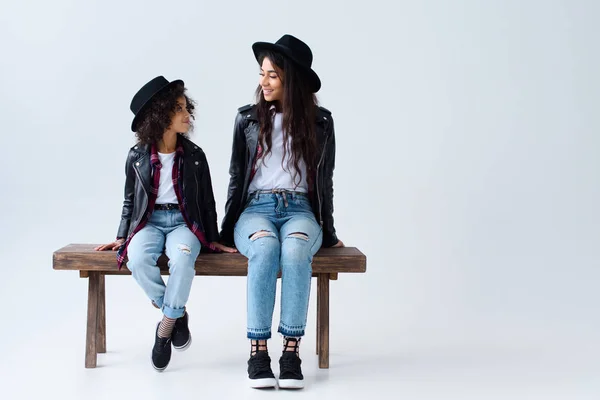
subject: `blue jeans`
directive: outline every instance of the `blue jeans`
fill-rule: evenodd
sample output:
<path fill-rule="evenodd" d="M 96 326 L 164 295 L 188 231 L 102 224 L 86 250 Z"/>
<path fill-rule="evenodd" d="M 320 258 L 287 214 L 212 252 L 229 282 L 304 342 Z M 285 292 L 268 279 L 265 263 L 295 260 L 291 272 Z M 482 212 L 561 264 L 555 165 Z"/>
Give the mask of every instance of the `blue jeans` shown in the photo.
<path fill-rule="evenodd" d="M 249 200 L 234 229 L 234 238 L 237 249 L 248 258 L 247 299 L 247 338 L 252 339 L 267 339 L 271 337 L 271 326 L 276 294 L 277 276 L 280 269 L 282 274 L 281 291 L 281 314 L 278 332 L 286 336 L 300 337 L 304 335 L 309 302 L 313 256 L 320 248 L 322 241 L 322 231 L 313 214 L 309 200 L 304 194 L 292 192 L 280 193 L 267 193 L 255 192 L 249 196 Z"/>
<path fill-rule="evenodd" d="M 131 240 L 128 247 L 128 257 L 127 268 L 131 271 L 134 278 L 154 304 L 159 307 L 168 318 L 178 318 L 183 316 L 195 273 L 194 265 L 201 248 L 200 242 L 187 226 L 182 215 L 179 210 L 154 210 L 148 222 Z M 167 286 L 163 280 L 156 262 L 164 250 L 169 260 L 168 264 L 170 275 Z"/>

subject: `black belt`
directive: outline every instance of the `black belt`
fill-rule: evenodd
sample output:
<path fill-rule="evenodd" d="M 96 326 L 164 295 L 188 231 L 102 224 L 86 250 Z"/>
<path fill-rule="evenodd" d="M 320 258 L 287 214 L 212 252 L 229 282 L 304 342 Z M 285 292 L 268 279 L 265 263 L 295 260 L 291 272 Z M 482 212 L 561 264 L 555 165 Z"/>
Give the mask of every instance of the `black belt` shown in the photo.
<path fill-rule="evenodd" d="M 179 208 L 179 204 L 171 203 L 168 203 L 164 204 L 155 204 L 154 206 L 154 210 L 178 210 Z"/>
<path fill-rule="evenodd" d="M 293 198 L 297 196 L 302 196 L 308 198 L 307 194 L 303 192 L 299 192 L 282 189 L 271 189 L 269 190 L 258 190 L 253 192 L 249 194 L 249 198 L 255 196 L 253 197 L 259 198 L 261 194 L 277 194 L 281 195 L 282 199 L 283 199 L 284 205 L 287 209 L 288 205 L 288 195 Z"/>

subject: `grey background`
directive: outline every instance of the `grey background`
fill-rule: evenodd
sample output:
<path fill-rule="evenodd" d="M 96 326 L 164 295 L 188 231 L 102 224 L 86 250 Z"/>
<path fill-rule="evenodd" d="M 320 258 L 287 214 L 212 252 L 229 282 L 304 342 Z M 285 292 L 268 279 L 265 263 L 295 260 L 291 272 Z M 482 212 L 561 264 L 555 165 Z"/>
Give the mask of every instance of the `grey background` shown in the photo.
<path fill-rule="evenodd" d="M 196 343 L 173 373 L 158 381 L 147 360 L 157 314 L 131 279 L 108 278 L 108 355 L 98 361 L 106 366 L 90 372 L 83 369 L 86 283 L 73 273 L 51 271 L 51 252 L 71 242 L 99 243 L 113 240 L 120 218 L 126 150 L 134 143 L 129 102 L 136 90 L 155 75 L 183 79 L 197 103 L 197 120 L 192 139 L 206 151 L 210 163 L 220 222 L 225 201 L 233 123 L 237 107 L 252 102 L 259 72 L 250 47 L 254 41 L 275 41 L 284 33 L 294 34 L 312 46 L 315 68 L 324 83 L 318 97 L 335 118 L 338 153 L 334 180 L 336 228 L 345 245 L 359 247 L 368 257 L 368 274 L 342 277 L 332 284 L 331 370 L 321 372 L 314 367 L 314 295 L 304 353 L 310 389 L 303 394 L 421 398 L 598 398 L 599 279 L 600 195 L 598 149 L 600 87 L 598 51 L 600 3 L 593 1 L 368 1 L 236 2 L 80 1 L 3 1 L 0 7 L 0 130 L 4 147 L 1 158 L 0 233 L 3 264 L 0 297 L 4 309 L 0 334 L 0 380 L 12 398 L 25 398 L 61 390 L 67 398 L 137 395 L 150 398 L 161 391 L 192 393 L 216 398 L 262 396 L 245 388 L 245 283 L 244 279 L 196 278 L 189 306 Z M 106 384 L 126 374 L 130 384 Z M 279 339 L 271 341 L 272 354 L 279 352 Z"/>

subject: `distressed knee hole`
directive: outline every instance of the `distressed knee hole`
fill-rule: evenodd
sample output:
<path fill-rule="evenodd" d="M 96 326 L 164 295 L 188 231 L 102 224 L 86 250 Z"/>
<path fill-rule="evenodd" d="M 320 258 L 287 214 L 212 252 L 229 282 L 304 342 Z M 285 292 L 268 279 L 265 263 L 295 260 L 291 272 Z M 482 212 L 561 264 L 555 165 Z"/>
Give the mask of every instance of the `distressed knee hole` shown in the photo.
<path fill-rule="evenodd" d="M 190 255 L 191 254 L 191 250 L 190 246 L 189 246 L 185 244 L 178 244 L 178 246 L 177 247 L 180 252 L 186 255 Z"/>
<path fill-rule="evenodd" d="M 272 232 L 266 231 L 262 230 L 264 231 L 259 231 L 249 236 L 250 241 L 254 241 L 260 238 L 267 237 L 275 237 L 275 236 Z"/>
<path fill-rule="evenodd" d="M 309 239 L 308 235 L 304 233 L 300 232 L 295 232 L 290 234 L 286 237 L 290 238 L 294 238 L 301 239 L 305 241 L 308 241 Z"/>

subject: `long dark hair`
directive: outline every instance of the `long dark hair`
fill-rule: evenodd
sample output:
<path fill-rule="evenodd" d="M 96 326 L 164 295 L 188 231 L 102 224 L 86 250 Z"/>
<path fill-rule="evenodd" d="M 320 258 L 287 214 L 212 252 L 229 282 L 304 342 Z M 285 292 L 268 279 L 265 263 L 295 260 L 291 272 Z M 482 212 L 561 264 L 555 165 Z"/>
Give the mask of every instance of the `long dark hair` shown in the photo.
<path fill-rule="evenodd" d="M 279 53 L 267 51 L 259 55 L 259 65 L 266 57 L 270 60 L 283 84 L 283 102 L 272 102 L 266 101 L 260 83 L 256 91 L 257 114 L 260 126 L 259 143 L 265 144 L 264 157 L 271 152 L 272 142 L 273 115 L 271 109 L 274 104 L 277 111 L 283 113 L 284 151 L 284 161 L 287 154 L 287 144 L 290 140 L 291 160 L 295 169 L 293 180 L 297 182 L 297 174 L 300 174 L 299 183 L 302 179 L 302 172 L 299 166 L 300 160 L 304 160 L 307 170 L 307 181 L 310 185 L 316 170 L 317 156 L 317 144 L 315 128 L 317 99 L 305 83 L 304 75 L 291 61 Z M 282 160 L 282 168 L 287 169 Z"/>

